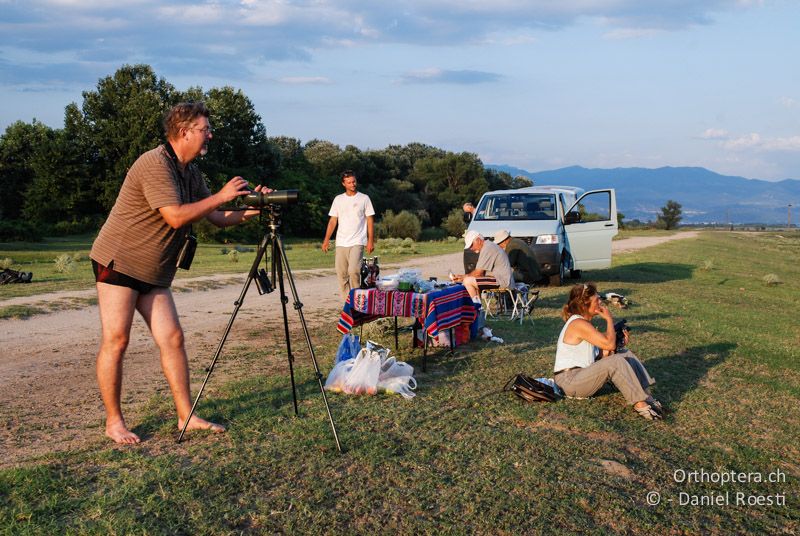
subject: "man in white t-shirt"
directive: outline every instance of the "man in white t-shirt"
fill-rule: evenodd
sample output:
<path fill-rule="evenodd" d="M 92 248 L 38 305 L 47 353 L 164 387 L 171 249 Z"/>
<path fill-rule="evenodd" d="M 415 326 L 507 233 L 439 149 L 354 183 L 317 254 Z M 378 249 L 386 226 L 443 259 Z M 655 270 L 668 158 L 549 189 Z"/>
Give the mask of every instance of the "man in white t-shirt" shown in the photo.
<path fill-rule="evenodd" d="M 354 172 L 346 171 L 342 173 L 342 184 L 346 192 L 335 197 L 329 212 L 330 218 L 322 245 L 322 250 L 327 253 L 329 249 L 329 242 L 334 230 L 338 226 L 335 240 L 336 246 L 335 266 L 342 299 L 346 299 L 351 289 L 360 287 L 360 267 L 365 247 L 369 254 L 374 250 L 374 211 L 370 198 L 366 195 L 357 191 L 357 180 Z"/>

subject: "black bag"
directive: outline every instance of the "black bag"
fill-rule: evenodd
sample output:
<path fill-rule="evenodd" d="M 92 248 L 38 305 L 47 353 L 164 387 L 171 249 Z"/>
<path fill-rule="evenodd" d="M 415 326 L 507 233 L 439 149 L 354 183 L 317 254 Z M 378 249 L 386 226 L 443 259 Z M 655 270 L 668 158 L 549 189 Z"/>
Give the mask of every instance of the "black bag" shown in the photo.
<path fill-rule="evenodd" d="M 176 267 L 185 270 L 189 270 L 193 260 L 197 246 L 197 238 L 189 232 L 185 237 L 184 243 L 179 253 L 177 260 Z"/>
<path fill-rule="evenodd" d="M 21 272 L 7 268 L 0 273 L 0 284 L 25 283 L 30 283 L 32 279 L 32 272 Z"/>
<path fill-rule="evenodd" d="M 531 402 L 554 402 L 562 399 L 563 395 L 548 384 L 544 383 L 520 373 L 509 380 L 503 389 L 505 391 L 511 391 L 524 400 Z"/>

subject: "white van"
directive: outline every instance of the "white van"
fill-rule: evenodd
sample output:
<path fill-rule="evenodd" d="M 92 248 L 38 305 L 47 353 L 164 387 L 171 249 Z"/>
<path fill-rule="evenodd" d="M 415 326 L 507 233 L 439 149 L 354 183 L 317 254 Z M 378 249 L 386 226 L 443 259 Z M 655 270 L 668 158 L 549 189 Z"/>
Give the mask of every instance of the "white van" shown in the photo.
<path fill-rule="evenodd" d="M 611 267 L 611 240 L 618 232 L 617 209 L 614 189 L 597 190 L 586 192 L 579 188 L 564 186 L 534 186 L 525 188 L 487 192 L 480 199 L 473 219 L 467 229 L 477 231 L 489 240 L 497 230 L 505 229 L 514 237 L 522 239 L 530 245 L 534 252 L 543 274 L 549 277 L 551 285 L 559 285 L 569 276 L 575 278 L 580 277 L 580 271 Z M 464 264 L 468 264 L 467 255 Z"/>

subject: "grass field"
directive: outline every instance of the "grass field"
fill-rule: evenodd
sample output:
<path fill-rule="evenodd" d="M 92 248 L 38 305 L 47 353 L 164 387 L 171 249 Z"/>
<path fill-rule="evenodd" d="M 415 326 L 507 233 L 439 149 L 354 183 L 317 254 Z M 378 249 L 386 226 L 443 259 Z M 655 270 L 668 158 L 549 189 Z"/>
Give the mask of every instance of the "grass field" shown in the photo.
<path fill-rule="evenodd" d="M 0 297 L 5 298 L 34 295 L 53 291 L 87 289 L 94 288 L 94 277 L 89 256 L 94 235 L 85 235 L 80 237 L 53 238 L 37 243 L 0 243 L 0 261 L 10 259 L 11 269 L 33 273 L 33 283 L 5 285 L 0 288 Z M 200 243 L 190 271 L 178 270 L 176 279 L 218 274 L 246 274 L 253 262 L 258 245 Z M 460 250 L 454 241 L 430 241 L 410 243 L 395 239 L 379 240 L 372 255 L 378 255 L 381 264 L 403 261 L 421 255 L 433 255 L 450 253 Z M 325 253 L 320 249 L 321 243 L 286 239 L 285 243 L 286 255 L 292 270 L 319 268 L 333 269 L 333 253 Z M 57 272 L 56 258 L 65 254 L 70 256 L 74 261 L 69 272 Z M 241 250 L 234 261 L 230 252 L 237 248 Z"/>
<path fill-rule="evenodd" d="M 306 351 L 296 344 L 301 418 L 294 418 L 280 339 L 238 354 L 240 380 L 213 385 L 203 402 L 203 414 L 230 426 L 225 436 L 196 435 L 175 446 L 171 399 L 157 395 L 149 402 L 147 416 L 134 430 L 147 440 L 135 448 L 101 447 L 45 457 L 22 467 L 0 470 L 0 534 L 94 533 L 99 534 L 381 533 L 602 534 L 796 534 L 800 529 L 800 325 L 797 320 L 800 273 L 800 235 L 706 232 L 697 239 L 681 240 L 616 257 L 612 269 L 590 273 L 601 289 L 626 294 L 632 305 L 614 316 L 627 318 L 633 330 L 631 345 L 658 382 L 653 392 L 672 410 L 664 422 L 647 422 L 635 415 L 619 393 L 610 391 L 591 399 L 527 405 L 500 389 L 515 372 L 549 376 L 567 287 L 543 289 L 533 328 L 503 321 L 489 321 L 505 345 L 472 342 L 449 356 L 437 354 L 425 374 L 418 372 L 418 396 L 409 402 L 396 396 L 356 397 L 328 396 L 345 452 L 337 453 Z M 332 329 L 312 334 L 324 374 L 328 372 L 338 340 Z M 419 360 L 405 345 L 397 353 L 399 359 Z M 767 285 L 762 277 L 775 273 L 783 283 Z M 722 475 L 735 475 L 748 481 L 718 482 Z M 382 338 L 378 326 L 369 326 L 364 332 Z M 261 365 L 266 354 L 273 365 Z M 196 362 L 195 378 L 203 373 Z"/>

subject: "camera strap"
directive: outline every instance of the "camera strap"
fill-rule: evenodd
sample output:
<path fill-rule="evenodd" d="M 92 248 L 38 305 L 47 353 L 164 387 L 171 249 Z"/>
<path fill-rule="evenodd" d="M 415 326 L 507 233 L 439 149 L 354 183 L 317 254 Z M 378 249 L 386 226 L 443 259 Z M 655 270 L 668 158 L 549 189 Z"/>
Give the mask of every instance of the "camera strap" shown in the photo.
<path fill-rule="evenodd" d="M 164 145 L 166 151 L 170 158 L 177 181 L 181 203 L 192 203 L 191 185 L 187 183 L 186 178 L 180 169 L 178 158 L 170 142 L 166 141 Z M 189 224 L 188 235 L 193 236 L 192 224 Z"/>

